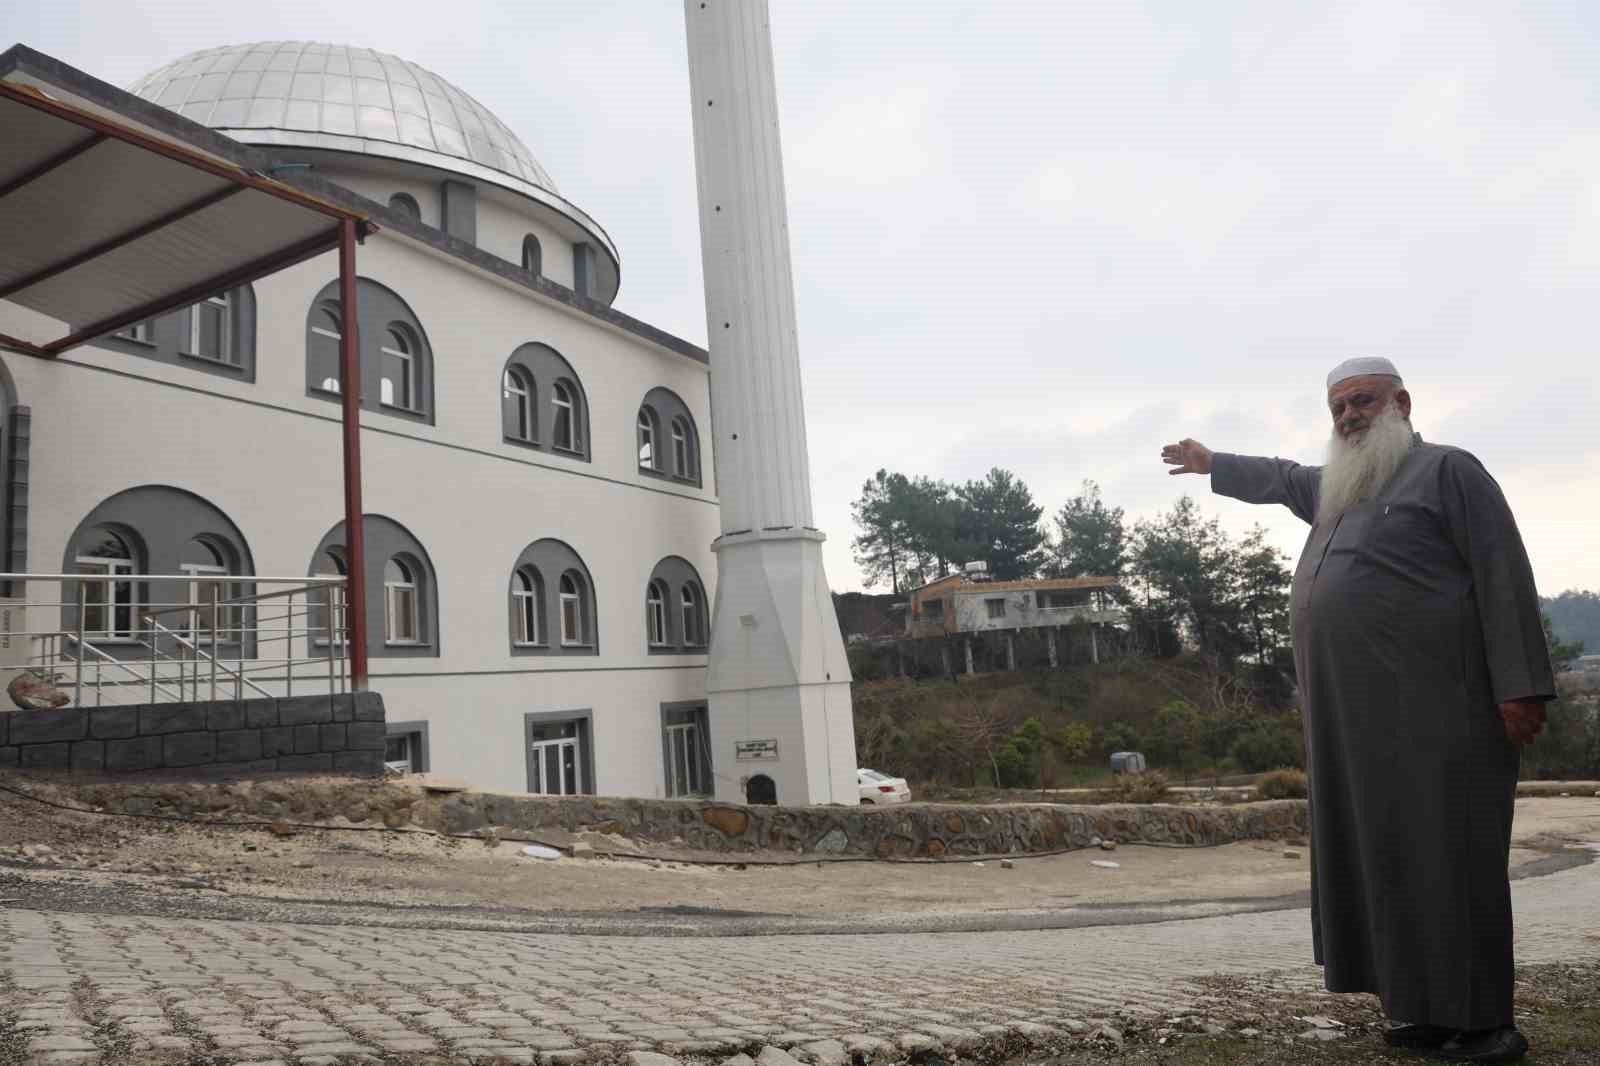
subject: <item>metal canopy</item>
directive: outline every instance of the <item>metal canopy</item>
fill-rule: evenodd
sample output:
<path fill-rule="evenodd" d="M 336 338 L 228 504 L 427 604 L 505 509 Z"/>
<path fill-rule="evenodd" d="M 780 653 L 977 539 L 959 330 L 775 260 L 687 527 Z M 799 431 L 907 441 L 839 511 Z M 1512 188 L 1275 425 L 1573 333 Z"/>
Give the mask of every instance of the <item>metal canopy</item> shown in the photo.
<path fill-rule="evenodd" d="M 46 358 L 93 338 L 199 300 L 339 247 L 341 226 L 348 220 L 364 235 L 372 229 L 366 218 L 171 139 L 161 138 L 125 122 L 61 102 L 32 85 L 0 81 L 0 233 L 0 297 L 69 324 L 66 335 L 48 340 L 25 340 L 0 334 L 0 345 Z"/>

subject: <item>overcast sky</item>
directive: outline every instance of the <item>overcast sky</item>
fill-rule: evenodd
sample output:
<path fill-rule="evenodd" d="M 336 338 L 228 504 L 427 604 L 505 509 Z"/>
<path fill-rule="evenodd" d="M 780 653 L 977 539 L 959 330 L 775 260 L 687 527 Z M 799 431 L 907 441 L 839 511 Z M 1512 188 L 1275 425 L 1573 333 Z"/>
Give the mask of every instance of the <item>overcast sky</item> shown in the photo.
<path fill-rule="evenodd" d="M 858 588 L 849 505 L 876 467 L 961 481 L 1006 466 L 1053 512 L 1088 477 L 1133 516 L 1156 513 L 1187 489 L 1237 534 L 1258 520 L 1296 557 L 1305 528 L 1281 509 L 1258 509 L 1212 497 L 1200 478 L 1168 478 L 1158 460 L 1161 443 L 1189 434 L 1216 448 L 1319 460 L 1327 432 L 1322 375 L 1348 354 L 1387 354 L 1408 378 L 1422 435 L 1473 450 L 1499 480 L 1518 515 L 1542 592 L 1600 587 L 1600 389 L 1596 385 L 1600 247 L 1600 5 L 1585 3 L 1091 4 L 772 0 L 816 507 L 834 588 Z M 19 0 L 0 14 L 0 39 L 24 42 L 122 86 L 189 50 L 264 39 L 310 39 L 373 47 L 419 62 L 472 94 L 518 132 L 566 195 L 606 226 L 623 254 L 621 309 L 699 344 L 705 340 L 682 9 L 675 0 L 305 2 L 229 5 L 183 0 Z"/>

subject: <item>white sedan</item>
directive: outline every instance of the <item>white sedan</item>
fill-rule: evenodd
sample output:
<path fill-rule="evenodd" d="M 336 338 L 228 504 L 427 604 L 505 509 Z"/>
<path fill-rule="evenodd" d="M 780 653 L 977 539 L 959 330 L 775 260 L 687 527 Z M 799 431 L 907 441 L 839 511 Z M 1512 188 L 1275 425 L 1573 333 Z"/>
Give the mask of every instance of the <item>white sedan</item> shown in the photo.
<path fill-rule="evenodd" d="M 909 802 L 911 798 L 909 786 L 905 779 L 886 775 L 870 769 L 861 768 L 857 770 L 858 785 L 861 805 L 883 805 Z"/>

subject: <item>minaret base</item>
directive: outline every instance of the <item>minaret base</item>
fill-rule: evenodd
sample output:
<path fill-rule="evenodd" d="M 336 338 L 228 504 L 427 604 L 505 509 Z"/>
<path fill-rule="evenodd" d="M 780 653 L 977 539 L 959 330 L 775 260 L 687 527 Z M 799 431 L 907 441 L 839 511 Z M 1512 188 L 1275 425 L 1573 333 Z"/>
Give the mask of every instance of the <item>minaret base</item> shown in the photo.
<path fill-rule="evenodd" d="M 822 562 L 820 532 L 788 530 L 725 536 L 712 545 L 718 556 L 718 579 L 707 675 L 709 713 L 716 800 L 743 803 L 761 790 L 750 790 L 750 780 L 764 774 L 774 785 L 778 804 L 793 805 L 836 803 L 858 806 L 850 672 Z"/>

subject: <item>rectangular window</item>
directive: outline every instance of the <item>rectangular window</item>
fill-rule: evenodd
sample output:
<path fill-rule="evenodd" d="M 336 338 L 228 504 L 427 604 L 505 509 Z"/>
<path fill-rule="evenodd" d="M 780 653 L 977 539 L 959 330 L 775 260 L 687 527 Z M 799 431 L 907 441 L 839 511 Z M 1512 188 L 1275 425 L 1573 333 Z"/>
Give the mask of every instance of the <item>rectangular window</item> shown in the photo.
<path fill-rule="evenodd" d="M 578 596 L 574 594 L 562 593 L 561 598 L 562 644 L 574 645 L 583 643 L 583 634 L 580 602 Z"/>
<path fill-rule="evenodd" d="M 114 335 L 120 338 L 146 344 L 151 344 L 151 323 L 147 321 L 135 323 L 119 331 Z"/>
<path fill-rule="evenodd" d="M 1006 616 L 1006 603 L 1004 598 L 989 598 L 985 600 L 987 613 L 987 617 L 991 619 L 998 619 Z"/>
<path fill-rule="evenodd" d="M 707 710 L 704 706 L 666 709 L 664 719 L 664 749 L 666 790 L 668 798 L 707 795 L 712 792 Z"/>
<path fill-rule="evenodd" d="M 235 361 L 231 332 L 231 298 L 227 293 L 206 299 L 190 308 L 190 333 L 188 354 L 231 364 Z"/>
<path fill-rule="evenodd" d="M 414 586 L 391 584 L 387 587 L 386 640 L 391 643 L 416 643 L 419 638 L 416 590 Z"/>
<path fill-rule="evenodd" d="M 108 640 L 130 640 L 134 638 L 134 621 L 137 609 L 134 582 L 130 580 L 95 580 L 83 582 L 84 608 L 82 624 L 85 637 Z M 132 562 L 80 557 L 75 568 L 79 574 L 106 577 L 134 574 Z"/>
<path fill-rule="evenodd" d="M 381 348 L 382 362 L 382 372 L 380 388 L 380 399 L 383 404 L 414 410 L 413 393 L 413 360 L 409 353 L 385 346 Z"/>
<path fill-rule="evenodd" d="M 529 726 L 530 745 L 529 760 L 529 793 L 547 795 L 573 795 L 586 793 L 584 778 L 586 723 L 580 719 L 567 721 L 534 723 Z"/>
<path fill-rule="evenodd" d="M 421 771 L 421 739 L 419 734 L 413 733 L 389 735 L 385 742 L 385 765 L 388 770 L 400 774 L 409 774 Z"/>
<path fill-rule="evenodd" d="M 216 606 L 231 597 L 228 588 L 224 583 L 208 581 L 191 581 L 189 585 L 188 601 L 192 609 L 187 627 L 190 638 L 202 645 L 241 639 L 235 631 L 237 627 L 230 617 L 233 607 Z M 183 564 L 181 570 L 189 575 L 225 575 L 228 571 L 224 567 L 198 564 Z M 213 631 L 213 616 L 215 616 L 215 631 Z"/>
<path fill-rule="evenodd" d="M 922 614 L 925 619 L 931 621 L 942 621 L 944 604 L 942 600 L 935 599 L 923 601 L 922 605 Z"/>

